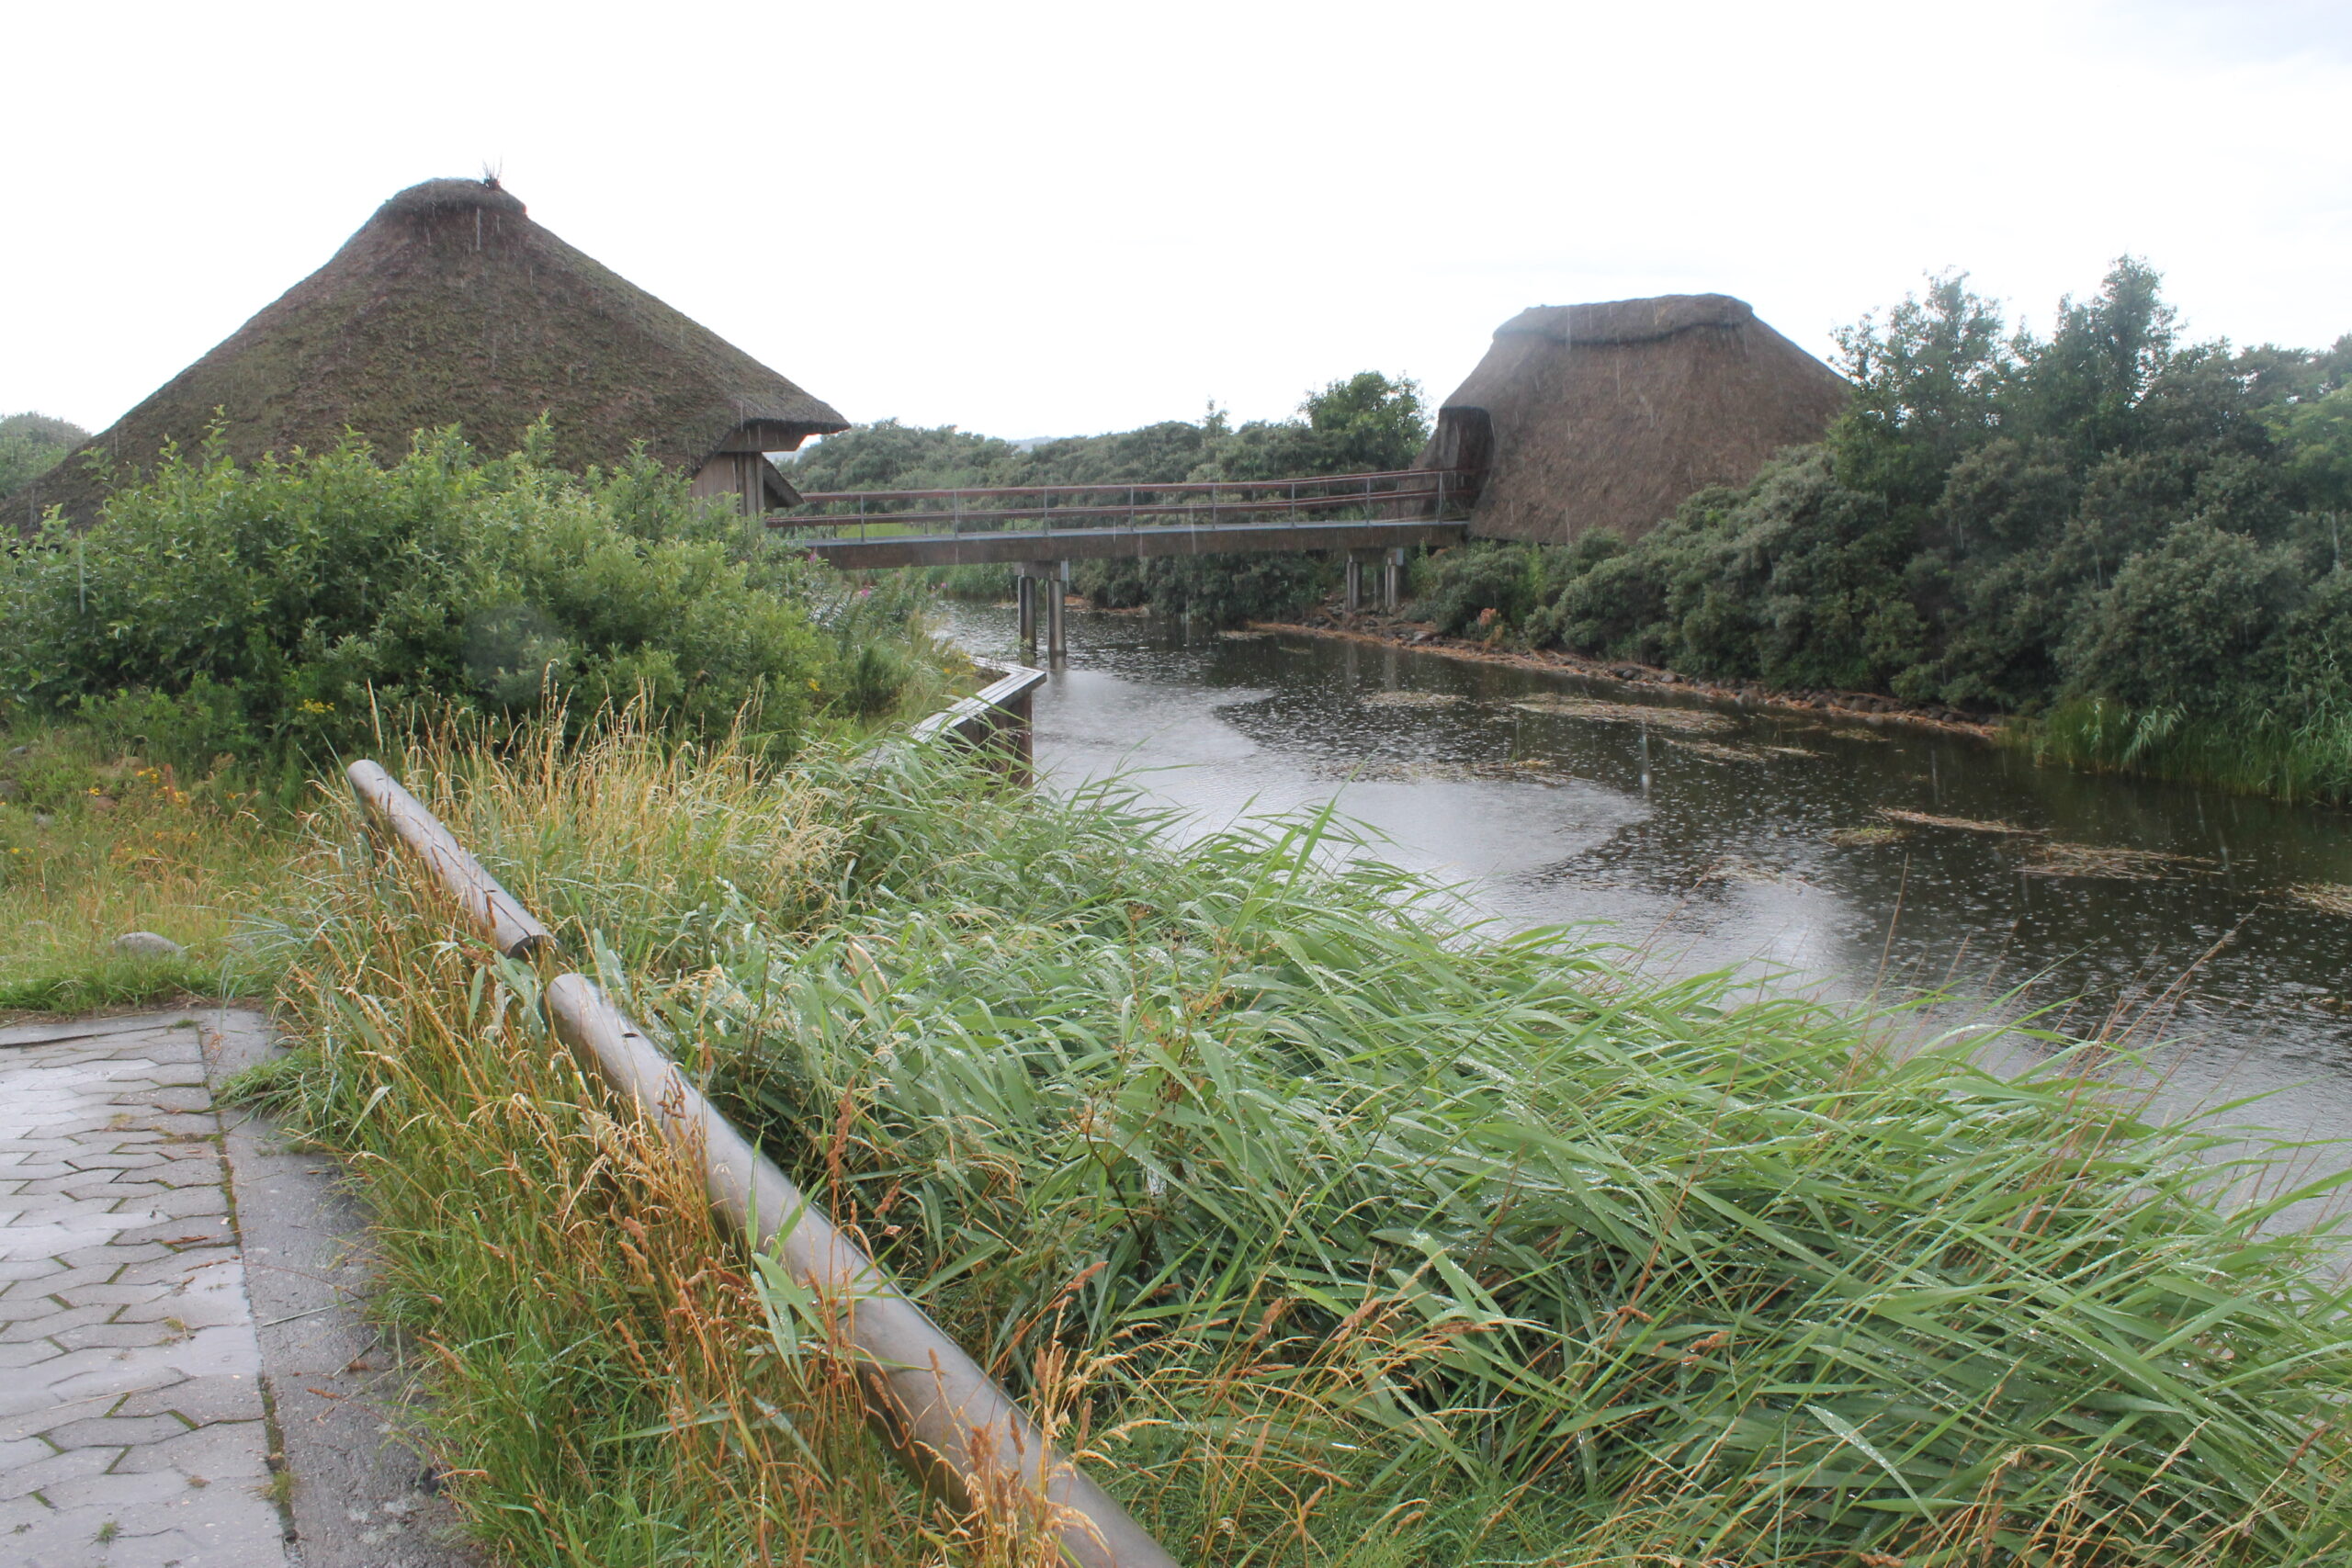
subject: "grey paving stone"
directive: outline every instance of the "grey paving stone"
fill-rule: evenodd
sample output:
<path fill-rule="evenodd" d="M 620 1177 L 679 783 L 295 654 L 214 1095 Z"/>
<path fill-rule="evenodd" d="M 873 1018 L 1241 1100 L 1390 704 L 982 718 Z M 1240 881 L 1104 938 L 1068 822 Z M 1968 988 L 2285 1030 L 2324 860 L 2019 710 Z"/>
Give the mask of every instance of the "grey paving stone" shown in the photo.
<path fill-rule="evenodd" d="M 175 1293 L 175 1284 L 169 1281 L 115 1281 L 69 1285 L 50 1292 L 54 1297 L 74 1307 L 106 1304 L 120 1307 L 162 1299 Z M 0 1314 L 5 1314 L 5 1305 L 0 1305 Z"/>
<path fill-rule="evenodd" d="M 157 1505 L 175 1512 L 210 1500 L 204 1495 L 210 1488 L 188 1489 L 184 1474 L 166 1469 L 128 1473 L 118 1467 L 101 1473 L 65 1480 L 41 1489 L 44 1499 L 60 1510 L 98 1507 L 111 1513 L 126 1529 L 138 1529 L 142 1512 Z M 106 1450 L 74 1450 L 74 1454 L 104 1452 Z M 199 1495 L 193 1499 L 187 1495 L 193 1490 Z"/>
<path fill-rule="evenodd" d="M 169 1414 L 144 1417 L 98 1416 L 70 1421 L 40 1433 L 40 1438 L 60 1450 L 92 1446 L 125 1447 L 154 1443 L 187 1433 L 191 1427 L 177 1416 Z"/>
<path fill-rule="evenodd" d="M 78 1201 L 96 1201 L 118 1205 L 141 1197 L 153 1198 L 172 1190 L 174 1184 L 159 1178 L 170 1173 L 167 1167 L 156 1172 L 85 1171 L 24 1183 L 22 1191 L 11 1195 L 12 1205 L 38 1197 L 57 1196 Z"/>
<path fill-rule="evenodd" d="M 269 1450 L 268 1434 L 260 1421 L 209 1424 L 130 1449 L 113 1469 L 116 1474 L 130 1474 L 172 1470 L 218 1483 L 241 1481 L 266 1484 L 269 1474 L 265 1459 Z"/>
<path fill-rule="evenodd" d="M 31 1339 L 0 1347 L 0 1371 L 19 1371 L 35 1366 L 63 1354 L 62 1349 L 44 1339 Z"/>
<path fill-rule="evenodd" d="M 111 1042 L 122 1035 L 153 1035 L 185 1029 L 192 1033 L 198 1021 L 193 1011 L 177 1010 L 59 1022 L 38 1022 L 0 1029 L 0 1045 L 40 1044 L 54 1048 L 89 1041 Z"/>
<path fill-rule="evenodd" d="M 217 1148 L 219 1128 L 214 1118 L 209 1114 L 190 1112 L 173 1113 L 157 1111 L 148 1124 L 167 1139 L 198 1141 Z"/>
<path fill-rule="evenodd" d="M 106 1322 L 62 1330 L 49 1337 L 51 1341 L 70 1351 L 95 1348 L 151 1348 L 168 1346 L 187 1336 L 185 1331 L 159 1322 Z"/>
<path fill-rule="evenodd" d="M 88 1171 L 113 1169 L 140 1169 L 162 1164 L 164 1157 L 159 1150 L 135 1149 L 69 1154 L 63 1162 L 76 1170 Z"/>
<path fill-rule="evenodd" d="M 57 1308 L 0 1327 L 0 1344 L 40 1338 L 53 1338 L 58 1333 L 77 1327 L 105 1324 L 117 1310 L 113 1305 L 98 1304 L 85 1307 Z"/>
<path fill-rule="evenodd" d="M 114 1321 L 115 1325 L 164 1325 L 175 1324 L 185 1330 L 252 1324 L 250 1306 L 243 1298 L 239 1275 L 223 1272 L 220 1288 L 192 1288 L 173 1292 L 158 1299 L 121 1307 Z"/>
<path fill-rule="evenodd" d="M 40 1492 L 52 1505 L 62 1506 L 54 1494 L 89 1477 L 104 1475 L 122 1454 L 119 1448 L 93 1447 L 49 1453 L 0 1472 L 0 1502 Z"/>
<path fill-rule="evenodd" d="M 232 1532 L 219 1519 L 208 1520 L 194 1528 L 174 1529 L 151 1536 L 118 1536 L 109 1549 L 102 1568 L 238 1568 L 239 1564 L 283 1562 L 282 1544 L 267 1539 L 267 1532 L 277 1528 L 273 1509 L 266 1517 Z M 403 1568 L 397 1561 L 387 1559 L 383 1568 Z"/>
<path fill-rule="evenodd" d="M 134 1246 L 151 1243 L 166 1246 L 180 1253 L 198 1247 L 232 1245 L 234 1235 L 226 1214 L 215 1215 L 169 1216 L 160 1221 L 132 1225 L 121 1233 L 122 1245 Z"/>
<path fill-rule="evenodd" d="M 72 1268 L 110 1264 L 117 1267 L 175 1255 L 173 1249 L 153 1240 L 135 1243 L 119 1242 L 76 1247 L 52 1255 L 60 1265 Z"/>
<path fill-rule="evenodd" d="M 0 1472 L 42 1459 L 58 1450 L 57 1447 L 36 1436 L 0 1440 Z M 0 1540 L 5 1540 L 5 1533 L 0 1533 Z"/>
<path fill-rule="evenodd" d="M 228 1196 L 217 1183 L 193 1185 L 169 1190 L 155 1197 L 140 1201 L 139 1208 L 165 1217 L 187 1218 L 226 1216 L 229 1211 Z"/>
<path fill-rule="evenodd" d="M 456 1568 L 464 1562 L 435 1539 L 451 1521 L 445 1503 L 415 1490 L 422 1461 L 386 1447 L 386 1405 L 341 1368 L 379 1341 L 342 1303 L 366 1283 L 365 1263 L 334 1238 L 356 1231 L 357 1215 L 327 1205 L 336 1172 L 332 1161 L 279 1150 L 240 1111 L 237 1156 L 205 1088 L 208 1064 L 226 1072 L 275 1050 L 264 1019 L 209 1011 L 205 1029 L 157 1027 L 189 1015 L 0 1031 L 0 1565 L 19 1568 L 285 1568 L 288 1518 L 319 1527 L 301 1547 L 308 1568 Z M 298 1482 L 290 1516 L 272 1500 L 265 1458 L 282 1441 Z M 265 1229 L 250 1258 L 242 1253 L 227 1188 L 232 1178 Z M 275 1381 L 279 1414 L 303 1429 L 272 1437 L 265 1380 Z M 267 1190 L 248 1192 L 246 1175 L 266 1173 Z"/>
<path fill-rule="evenodd" d="M 254 1380 L 220 1376 L 184 1379 L 169 1386 L 131 1393 L 113 1407 L 115 1414 L 125 1417 L 167 1413 L 191 1425 L 258 1418 L 264 1409 L 259 1384 Z"/>

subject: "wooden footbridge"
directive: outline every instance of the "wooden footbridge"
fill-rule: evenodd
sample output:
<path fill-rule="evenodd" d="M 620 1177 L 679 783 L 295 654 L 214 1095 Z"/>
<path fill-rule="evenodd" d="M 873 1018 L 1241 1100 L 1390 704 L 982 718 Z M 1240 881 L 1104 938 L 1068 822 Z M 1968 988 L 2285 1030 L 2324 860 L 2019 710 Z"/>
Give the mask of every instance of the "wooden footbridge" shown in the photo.
<path fill-rule="evenodd" d="M 1361 605 L 1366 565 L 1382 566 L 1382 601 L 1393 609 L 1406 548 L 1461 540 L 1480 476 L 1463 468 L 1415 470 L 1240 481 L 1019 486 L 952 490 L 810 492 L 791 512 L 768 516 L 767 527 L 794 533 L 794 547 L 847 570 L 941 565 L 1008 565 L 1016 570 L 1022 638 L 1035 647 L 1040 581 L 1056 585 L 1044 594 L 1049 658 L 1064 652 L 1062 592 L 1070 561 L 1267 551 L 1347 551 L 1347 606 Z"/>

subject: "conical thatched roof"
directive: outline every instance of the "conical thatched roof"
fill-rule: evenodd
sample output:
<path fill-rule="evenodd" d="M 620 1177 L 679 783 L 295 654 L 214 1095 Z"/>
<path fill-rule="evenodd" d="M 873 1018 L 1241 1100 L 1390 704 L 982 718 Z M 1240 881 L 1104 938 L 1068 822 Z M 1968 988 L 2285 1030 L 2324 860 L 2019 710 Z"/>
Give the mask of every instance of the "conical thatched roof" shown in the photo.
<path fill-rule="evenodd" d="M 1778 450 L 1818 440 L 1847 396 L 1846 381 L 1755 316 L 1747 303 L 1723 295 L 1693 295 L 1529 309 L 1500 327 L 1486 357 L 1441 408 L 1438 429 L 1421 461 L 1424 467 L 1487 467 L 1487 476 L 1471 523 L 1476 535 L 1558 542 L 1600 526 L 1634 537 L 1666 516 L 1688 495 L 1711 484 L 1745 484 Z"/>
<path fill-rule="evenodd" d="M 550 416 L 554 463 L 570 468 L 618 462 L 639 439 L 656 458 L 693 473 L 717 451 L 792 450 L 808 435 L 847 428 L 837 411 L 530 220 L 521 201 L 492 181 L 444 179 L 413 186 L 389 199 L 330 261 L 7 504 L 19 523 L 54 503 L 83 523 L 94 518 L 104 491 L 83 455 L 104 450 L 121 469 L 147 468 L 167 437 L 192 449 L 220 410 L 228 452 L 240 460 L 332 446 L 349 426 L 388 454 L 404 452 L 414 431 L 457 423 L 484 449 L 504 452 L 542 412 Z"/>

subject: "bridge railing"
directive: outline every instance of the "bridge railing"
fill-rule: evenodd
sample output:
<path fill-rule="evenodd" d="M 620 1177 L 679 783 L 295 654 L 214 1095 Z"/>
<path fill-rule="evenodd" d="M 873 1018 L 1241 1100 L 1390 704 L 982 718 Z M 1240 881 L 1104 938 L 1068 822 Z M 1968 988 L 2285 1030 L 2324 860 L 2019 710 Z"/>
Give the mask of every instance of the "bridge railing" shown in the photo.
<path fill-rule="evenodd" d="M 1476 474 L 1464 468 L 1410 470 L 1250 480 L 1073 484 L 804 493 L 800 506 L 765 518 L 767 527 L 824 536 L 859 538 L 918 533 L 950 534 L 1007 531 L 1012 525 L 1030 525 L 1021 531 L 1277 521 L 1285 515 L 1329 517 L 1356 510 L 1368 516 L 1444 518 L 1464 513 L 1476 494 Z"/>

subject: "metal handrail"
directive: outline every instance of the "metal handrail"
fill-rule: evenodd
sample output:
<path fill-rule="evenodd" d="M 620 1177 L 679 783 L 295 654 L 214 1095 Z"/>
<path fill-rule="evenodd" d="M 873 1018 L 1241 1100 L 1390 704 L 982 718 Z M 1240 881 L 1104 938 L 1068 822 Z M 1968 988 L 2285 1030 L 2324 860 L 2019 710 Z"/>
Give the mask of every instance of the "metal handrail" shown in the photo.
<path fill-rule="evenodd" d="M 944 525 L 951 533 L 989 531 L 989 525 L 1007 522 L 1069 519 L 1207 518 L 1290 513 L 1307 513 L 1444 501 L 1447 493 L 1442 487 L 1433 487 L 1286 499 L 1219 502 L 1213 497 L 1206 502 L 1174 501 L 1157 504 L 1146 502 L 1109 506 L 1040 506 L 979 511 L 967 509 L 768 516 L 766 526 L 777 530 L 864 527 L 879 524 L 898 527 Z M 963 497 L 993 492 L 964 491 Z"/>
<path fill-rule="evenodd" d="M 1418 468 L 1412 469 L 1276 479 L 1188 481 L 1112 482 L 973 487 L 944 490 L 801 491 L 803 504 L 859 502 L 917 500 L 951 500 L 960 497 L 1113 492 L 1131 494 L 1226 493 L 1279 491 L 1293 494 L 1299 487 L 1363 486 L 1371 482 L 1404 479 L 1427 480 L 1438 473 L 1456 477 L 1470 470 Z"/>

